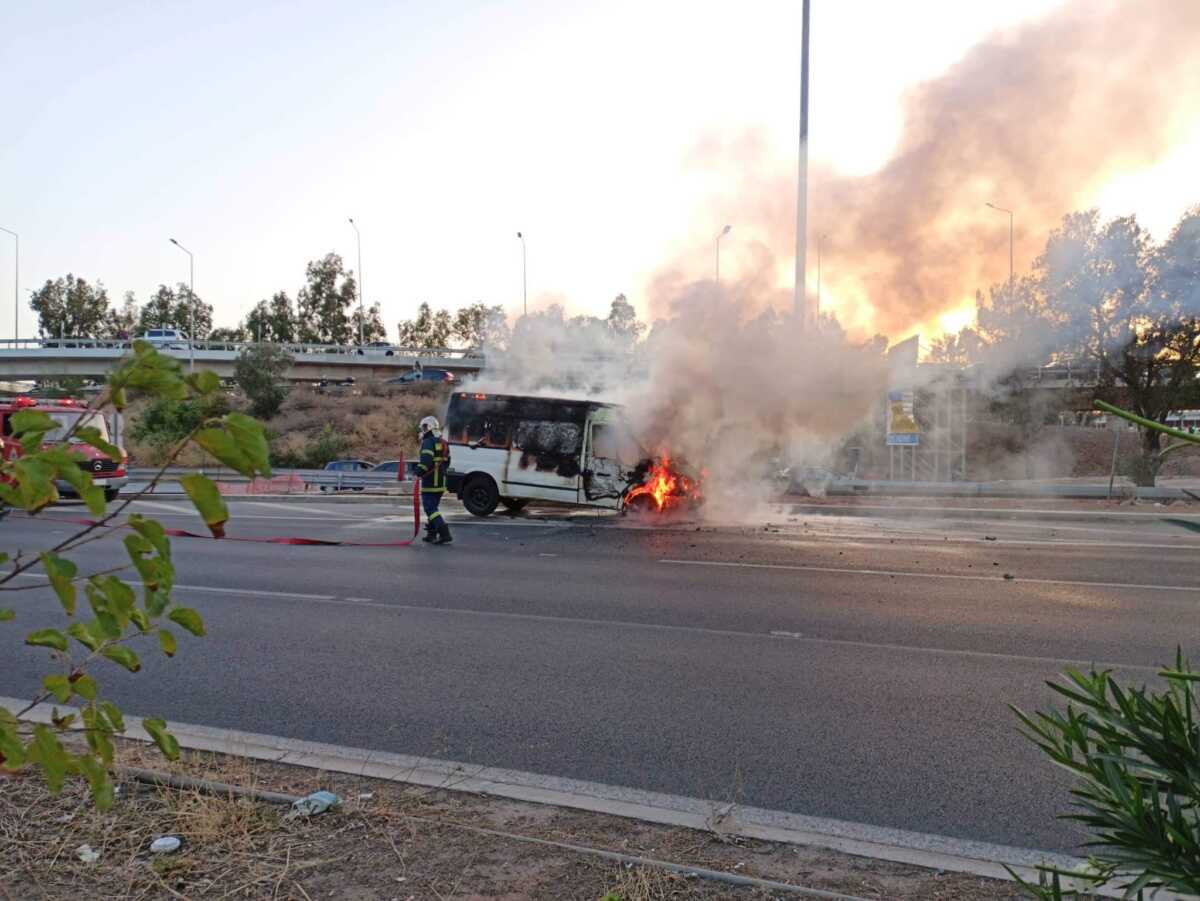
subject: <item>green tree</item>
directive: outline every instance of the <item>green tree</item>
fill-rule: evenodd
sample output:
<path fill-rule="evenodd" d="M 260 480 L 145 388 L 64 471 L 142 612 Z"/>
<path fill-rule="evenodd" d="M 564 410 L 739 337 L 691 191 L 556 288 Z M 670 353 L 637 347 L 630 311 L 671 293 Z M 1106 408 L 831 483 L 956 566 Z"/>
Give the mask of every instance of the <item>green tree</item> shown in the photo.
<path fill-rule="evenodd" d="M 68 776 L 86 779 L 97 807 L 105 809 L 113 804 L 113 737 L 126 731 L 121 710 L 103 696 L 97 673 L 103 666 L 116 665 L 135 674 L 142 668 L 138 645 L 146 642 L 170 658 L 177 652 L 177 630 L 203 637 L 205 626 L 198 611 L 179 605 L 172 595 L 175 575 L 170 541 L 160 523 L 137 514 L 124 515 L 129 503 L 154 488 L 155 479 L 141 492 L 111 504 L 83 467 L 78 443 L 120 459 L 121 450 L 110 444 L 95 420 L 108 408 L 124 409 L 132 392 L 172 401 L 199 400 L 220 396 L 220 379 L 205 370 L 184 377 L 179 362 L 159 353 L 145 342 L 135 341 L 134 350 L 109 374 L 105 388 L 80 415 L 59 442 L 45 443 L 46 434 L 61 429 L 60 423 L 35 408 L 11 413 L 0 459 L 0 504 L 34 515 L 58 499 L 56 480 L 70 484 L 94 517 L 89 524 L 37 553 L 26 545 L 15 557 L 0 553 L 0 593 L 28 589 L 26 578 L 38 570 L 59 602 L 65 621 L 62 628 L 45 627 L 26 632 L 22 638 L 8 630 L 22 617 L 44 618 L 43 610 L 15 610 L 0 603 L 0 641 L 16 640 L 49 654 L 48 671 L 24 708 L 15 713 L 0 708 L 0 767 L 11 772 L 26 767 L 40 768 L 51 791 L 59 792 Z M 267 441 L 261 425 L 241 413 L 230 413 L 201 420 L 171 451 L 168 465 L 191 441 L 245 476 L 270 475 Z M 188 474 L 179 482 L 215 538 L 223 536 L 229 513 L 214 484 L 201 474 Z M 71 558 L 71 552 L 120 525 L 127 562 L 123 567 L 108 559 L 102 571 L 86 573 Z M 161 718 L 147 718 L 142 723 L 164 755 L 177 758 L 179 746 Z M 50 725 L 27 718 L 40 703 L 78 704 L 77 713 L 55 707 Z M 86 745 L 66 747 L 60 737 L 81 724 Z M 130 584 L 121 577 L 122 570 L 134 570 L 139 581 Z M 88 602 L 87 614 L 78 605 L 80 590 Z"/>
<path fill-rule="evenodd" d="M 276 415 L 286 398 L 288 389 L 285 377 L 292 364 L 292 357 L 284 349 L 272 344 L 251 344 L 243 349 L 236 362 L 234 378 L 249 400 L 252 414 L 263 419 L 268 419 Z"/>
<path fill-rule="evenodd" d="M 453 325 L 449 312 L 443 309 L 433 312 L 428 302 L 422 302 L 414 319 L 401 321 L 398 325 L 398 337 L 400 346 L 410 348 L 431 349 L 448 347 Z"/>
<path fill-rule="evenodd" d="M 1198 288 L 1195 255 L 1200 246 L 1198 214 L 1194 209 L 1181 220 L 1163 247 L 1155 249 L 1148 234 L 1131 215 L 1101 224 L 1097 210 L 1068 215 L 1048 239 L 1045 253 L 1035 263 L 1047 304 L 1061 318 L 1066 350 L 1096 369 L 1099 398 L 1120 403 L 1145 419 L 1162 422 L 1171 410 L 1180 408 L 1196 396 L 1196 381 L 1200 368 L 1200 310 L 1195 303 Z M 1143 461 L 1137 472 L 1139 484 L 1153 486 L 1161 460 L 1161 435 L 1156 430 L 1141 428 Z"/>
<path fill-rule="evenodd" d="M 469 348 L 504 348 L 507 344 L 510 332 L 504 309 L 501 305 L 490 306 L 480 301 L 457 310 L 454 316 L 451 331 L 454 338 Z"/>
<path fill-rule="evenodd" d="M 356 306 L 351 317 L 351 325 L 353 337 L 357 341 L 360 336 L 360 322 L 362 326 L 361 335 L 361 341 L 365 344 L 387 340 L 387 331 L 382 319 L 380 305 L 376 303 L 365 309 L 365 316 L 360 313 Z"/>
<path fill-rule="evenodd" d="M 621 341 L 630 345 L 635 345 L 641 338 L 646 329 L 646 325 L 638 319 L 636 311 L 624 294 L 619 294 L 612 302 L 606 322 L 610 333 Z"/>
<path fill-rule="evenodd" d="M 287 293 L 282 291 L 276 293 L 268 300 L 264 299 L 255 306 L 245 320 L 245 327 L 250 340 L 279 343 L 291 343 L 299 340 L 299 333 L 297 317 L 293 304 Z"/>
<path fill-rule="evenodd" d="M 63 337 L 94 338 L 101 337 L 104 332 L 109 303 L 107 292 L 101 283 L 90 284 L 84 279 L 69 274 L 64 277 L 48 281 L 31 296 L 30 307 L 38 313 L 40 334 L 44 337 Z"/>
<path fill-rule="evenodd" d="M 132 291 L 127 291 L 123 296 L 122 303 L 119 308 L 109 310 L 106 316 L 104 327 L 104 337 L 119 339 L 128 339 L 133 337 L 136 332 L 139 314 L 139 310 L 135 295 Z"/>
<path fill-rule="evenodd" d="M 352 320 L 348 310 L 356 301 L 356 283 L 353 273 L 345 271 L 342 258 L 337 253 L 329 253 L 320 260 L 309 262 L 306 268 L 306 284 L 299 292 L 297 300 L 298 336 L 302 342 L 347 345 L 357 341 L 357 333 L 352 327 Z"/>
<path fill-rule="evenodd" d="M 212 328 L 212 306 L 203 302 L 199 295 L 193 296 L 187 284 L 179 283 L 174 289 L 161 284 L 140 312 L 138 327 L 140 331 L 161 328 L 174 328 L 183 331 L 196 340 L 204 340 Z"/>

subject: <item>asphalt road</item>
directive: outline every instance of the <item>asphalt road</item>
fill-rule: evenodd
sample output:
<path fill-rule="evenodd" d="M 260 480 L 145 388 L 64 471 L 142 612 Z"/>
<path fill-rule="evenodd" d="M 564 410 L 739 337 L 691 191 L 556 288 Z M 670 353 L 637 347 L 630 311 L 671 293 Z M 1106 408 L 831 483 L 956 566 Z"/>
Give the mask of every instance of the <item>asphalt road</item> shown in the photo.
<path fill-rule="evenodd" d="M 145 647 L 145 669 L 135 677 L 109 666 L 104 678 L 130 713 L 373 749 L 432 756 L 860 822 L 1047 850 L 1075 850 L 1082 833 L 1054 818 L 1067 804 L 1067 780 L 1018 736 L 1009 702 L 1030 710 L 1052 698 L 1043 684 L 1066 665 L 1112 667 L 1142 682 L 1181 645 L 1195 658 L 1200 646 L 1200 531 L 1194 523 L 1133 517 L 1069 522 L 995 521 L 960 514 L 848 518 L 775 507 L 742 526 L 681 521 L 651 528 L 588 513 L 479 521 L 451 512 L 457 542 L 450 548 L 301 547 L 178 539 L 178 598 L 202 611 L 211 634 L 205 639 L 184 639 L 174 662 Z M 246 501 L 233 505 L 232 535 L 304 535 L 370 542 L 405 537 L 408 500 L 344 505 L 315 499 L 305 503 Z M 0 549 L 47 547 L 73 527 L 63 522 L 12 515 L 0 524 Z M 28 696 L 38 684 L 45 653 L 23 648 L 0 658 L 0 695 Z M 51 594 L 39 587 L 5 596 L 23 629 L 62 622 Z M 82 548 L 75 559 L 99 569 L 123 560 L 118 535 Z M 171 526 L 199 527 L 181 499 L 137 505 Z M 67 506 L 49 516 L 81 515 Z"/>

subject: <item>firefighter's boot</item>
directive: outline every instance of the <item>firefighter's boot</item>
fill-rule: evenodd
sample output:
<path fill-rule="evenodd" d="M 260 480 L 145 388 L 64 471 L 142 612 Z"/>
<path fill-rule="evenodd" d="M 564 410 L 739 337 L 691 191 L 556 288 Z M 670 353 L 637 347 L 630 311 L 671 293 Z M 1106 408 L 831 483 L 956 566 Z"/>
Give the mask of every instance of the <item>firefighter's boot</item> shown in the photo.
<path fill-rule="evenodd" d="M 437 525 L 437 537 L 436 544 L 441 545 L 452 543 L 453 539 L 449 528 L 444 518 L 439 517 Z"/>

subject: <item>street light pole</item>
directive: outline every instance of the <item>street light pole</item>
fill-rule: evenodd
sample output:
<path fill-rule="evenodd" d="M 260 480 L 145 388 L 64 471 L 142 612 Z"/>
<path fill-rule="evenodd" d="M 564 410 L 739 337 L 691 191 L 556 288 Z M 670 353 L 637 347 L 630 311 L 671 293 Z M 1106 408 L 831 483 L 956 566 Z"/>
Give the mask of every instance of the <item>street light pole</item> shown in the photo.
<path fill-rule="evenodd" d="M 821 271 L 822 245 L 825 234 L 819 234 L 817 238 L 817 288 L 815 318 L 818 323 L 821 309 Z"/>
<path fill-rule="evenodd" d="M 523 315 L 527 317 L 527 277 L 526 254 L 526 246 L 522 231 L 518 231 L 517 235 L 521 242 L 522 250 L 523 297 Z"/>
<path fill-rule="evenodd" d="M 194 345 L 196 337 L 195 330 L 195 305 L 196 301 L 194 287 L 194 255 L 173 237 L 168 240 L 189 256 L 189 372 L 194 372 Z"/>
<path fill-rule="evenodd" d="M 14 288 L 14 341 L 19 340 L 19 308 L 20 304 L 19 297 L 20 292 L 19 271 L 19 236 L 16 232 L 0 226 L 0 231 L 4 232 L 13 236 L 15 240 Z"/>
<path fill-rule="evenodd" d="M 715 242 L 715 282 L 719 287 L 720 279 L 720 242 L 721 238 L 730 232 L 732 226 L 727 224 L 716 237 Z"/>
<path fill-rule="evenodd" d="M 807 327 L 806 276 L 807 203 L 809 75 L 810 0 L 803 0 L 802 13 L 801 92 L 799 148 L 797 194 L 796 258 L 795 266 L 794 313 L 799 317 L 801 329 Z"/>
<path fill-rule="evenodd" d="M 362 288 L 363 286 L 363 280 L 361 246 L 361 236 L 357 225 L 352 218 L 349 218 L 349 222 L 355 230 L 357 242 L 358 270 L 357 290 L 360 309 L 359 338 L 359 344 L 361 348 L 364 344 L 364 325 L 365 319 Z"/>
<path fill-rule="evenodd" d="M 985 205 L 995 210 L 1008 214 L 1010 221 L 1010 255 L 1009 293 L 1010 301 L 1013 297 L 1014 285 L 1013 243 L 1014 228 L 1013 225 L 1013 212 L 1012 210 L 999 207 L 988 201 Z"/>

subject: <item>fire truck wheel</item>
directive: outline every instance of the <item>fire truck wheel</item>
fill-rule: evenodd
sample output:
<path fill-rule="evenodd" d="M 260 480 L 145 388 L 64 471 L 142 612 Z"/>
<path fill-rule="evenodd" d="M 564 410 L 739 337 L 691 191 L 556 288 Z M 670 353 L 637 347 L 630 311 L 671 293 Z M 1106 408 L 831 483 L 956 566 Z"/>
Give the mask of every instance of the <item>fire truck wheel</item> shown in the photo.
<path fill-rule="evenodd" d="M 116 500 L 119 494 L 119 489 L 115 488 L 106 488 L 104 491 L 104 497 L 106 502 L 110 503 Z"/>
<path fill-rule="evenodd" d="M 463 488 L 461 497 L 465 508 L 475 516 L 484 517 L 491 515 L 495 510 L 500 500 L 498 488 L 494 480 L 486 475 L 476 475 L 469 478 Z"/>
<path fill-rule="evenodd" d="M 502 497 L 500 503 L 505 509 L 511 513 L 518 513 L 524 509 L 529 503 L 529 499 L 522 499 Z"/>

